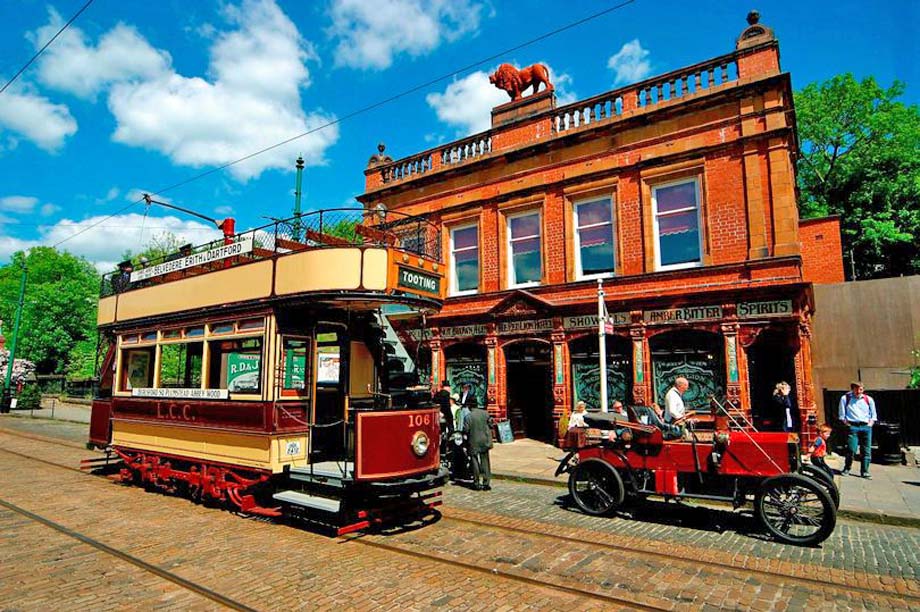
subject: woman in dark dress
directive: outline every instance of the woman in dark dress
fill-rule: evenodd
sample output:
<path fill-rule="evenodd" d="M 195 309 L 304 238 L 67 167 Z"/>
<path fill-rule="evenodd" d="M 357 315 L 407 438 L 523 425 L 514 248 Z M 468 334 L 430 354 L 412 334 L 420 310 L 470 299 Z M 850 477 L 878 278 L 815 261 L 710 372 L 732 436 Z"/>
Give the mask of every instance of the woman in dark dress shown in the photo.
<path fill-rule="evenodd" d="M 783 432 L 790 432 L 794 430 L 793 421 L 795 411 L 793 405 L 791 395 L 791 388 L 789 384 L 785 382 L 780 382 L 776 384 L 773 396 L 773 400 L 775 404 L 776 412 L 777 417 L 781 423 Z"/>

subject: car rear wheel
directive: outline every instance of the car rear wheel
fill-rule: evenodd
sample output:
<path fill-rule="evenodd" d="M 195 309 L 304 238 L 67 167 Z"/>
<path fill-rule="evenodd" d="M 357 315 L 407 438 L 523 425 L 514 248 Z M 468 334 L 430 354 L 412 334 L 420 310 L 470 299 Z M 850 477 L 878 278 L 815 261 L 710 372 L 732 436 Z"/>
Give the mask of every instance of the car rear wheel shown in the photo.
<path fill-rule="evenodd" d="M 799 471 L 799 473 L 815 481 L 822 486 L 831 498 L 834 503 L 835 508 L 839 509 L 840 497 L 839 490 L 830 475 L 822 469 L 809 465 L 802 465 Z"/>
<path fill-rule="evenodd" d="M 815 545 L 825 540 L 832 532 L 836 523 L 836 508 L 833 501 L 824 486 L 801 474 L 785 474 L 767 479 L 762 483 L 755 499 L 755 514 L 765 529 L 778 540 L 785 543 L 801 545 Z"/>
<path fill-rule="evenodd" d="M 599 516 L 610 514 L 618 508 L 624 499 L 625 490 L 622 478 L 611 465 L 603 461 L 595 459 L 589 459 L 576 465 L 569 477 L 569 490 L 572 497 L 578 507 L 588 515 Z"/>

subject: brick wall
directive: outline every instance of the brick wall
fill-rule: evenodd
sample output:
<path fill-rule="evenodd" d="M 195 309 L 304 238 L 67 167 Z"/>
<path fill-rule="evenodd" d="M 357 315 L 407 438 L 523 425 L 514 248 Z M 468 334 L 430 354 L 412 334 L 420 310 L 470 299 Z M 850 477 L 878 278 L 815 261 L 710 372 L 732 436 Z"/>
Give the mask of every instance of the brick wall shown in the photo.
<path fill-rule="evenodd" d="M 841 237 L 839 217 L 833 216 L 824 218 L 801 220 L 799 226 L 803 267 L 803 277 L 808 281 L 819 284 L 841 283 L 845 280 Z"/>

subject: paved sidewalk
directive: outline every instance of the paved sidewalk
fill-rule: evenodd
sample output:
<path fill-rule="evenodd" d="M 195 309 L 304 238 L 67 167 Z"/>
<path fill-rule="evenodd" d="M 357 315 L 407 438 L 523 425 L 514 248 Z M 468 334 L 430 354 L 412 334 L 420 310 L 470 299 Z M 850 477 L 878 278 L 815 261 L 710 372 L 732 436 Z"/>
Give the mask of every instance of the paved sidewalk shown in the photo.
<path fill-rule="evenodd" d="M 37 418 L 61 420 L 83 423 L 90 423 L 91 406 L 82 404 L 63 402 L 55 398 L 46 398 L 41 401 L 42 408 L 33 411 L 27 410 L 12 410 L 11 414 L 18 417 L 33 417 Z"/>
<path fill-rule="evenodd" d="M 837 482 L 841 492 L 841 512 L 854 518 L 861 518 L 887 523 L 920 525 L 920 469 L 910 466 L 873 464 L 871 468 L 872 481 L 852 476 L 837 476 Z M 531 439 L 522 439 L 506 444 L 496 444 L 491 453 L 491 463 L 494 475 L 499 478 L 512 479 L 562 486 L 568 482 L 565 476 L 555 477 L 554 473 L 558 464 L 556 460 L 560 459 L 566 454 L 560 449 Z M 830 465 L 839 470 L 843 463 L 842 457 L 832 456 L 829 460 Z"/>

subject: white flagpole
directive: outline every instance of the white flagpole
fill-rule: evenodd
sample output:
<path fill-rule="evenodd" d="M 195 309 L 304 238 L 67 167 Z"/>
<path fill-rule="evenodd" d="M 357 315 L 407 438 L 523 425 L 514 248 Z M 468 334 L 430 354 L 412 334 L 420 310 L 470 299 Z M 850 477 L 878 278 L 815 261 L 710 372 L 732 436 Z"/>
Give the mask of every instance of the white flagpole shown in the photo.
<path fill-rule="evenodd" d="M 600 391 L 600 408 L 602 412 L 608 413 L 607 387 L 606 354 L 606 334 L 605 327 L 606 321 L 604 299 L 604 291 L 602 285 L 602 279 L 598 279 L 598 329 L 599 351 Z"/>

